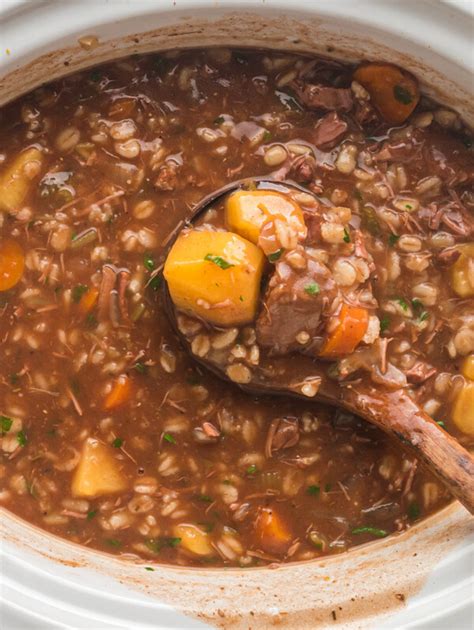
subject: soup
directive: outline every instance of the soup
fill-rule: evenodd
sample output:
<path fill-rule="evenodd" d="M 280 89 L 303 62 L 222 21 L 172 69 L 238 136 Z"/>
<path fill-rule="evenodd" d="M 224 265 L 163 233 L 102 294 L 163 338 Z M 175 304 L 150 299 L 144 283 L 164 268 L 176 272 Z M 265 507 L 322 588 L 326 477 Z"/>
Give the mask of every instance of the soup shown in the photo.
<path fill-rule="evenodd" d="M 310 401 L 315 387 L 303 390 L 309 401 L 250 396 L 211 375 L 188 356 L 164 314 L 161 287 L 165 254 L 195 205 L 205 195 L 231 181 L 261 174 L 302 184 L 308 191 L 282 194 L 300 208 L 316 262 L 329 267 L 346 299 L 352 291 L 366 310 L 366 325 L 357 337 L 352 358 L 327 361 L 339 379 L 373 378 L 377 367 L 380 387 L 393 377 L 446 430 L 470 447 L 474 430 L 474 265 L 471 137 L 455 113 L 421 97 L 415 79 L 392 65 L 364 64 L 356 68 L 328 60 L 276 53 L 216 49 L 134 57 L 77 74 L 39 89 L 3 109 L 0 124 L 0 392 L 2 505 L 34 524 L 77 543 L 132 558 L 183 565 L 248 567 L 316 558 L 404 530 L 451 500 L 444 488 L 410 456 L 378 430 L 350 415 Z M 304 277 L 300 297 L 305 301 L 305 324 L 270 326 L 255 314 L 209 323 L 190 308 L 180 314 L 181 329 L 198 357 L 225 357 L 231 382 L 244 383 L 246 374 L 282 352 L 296 367 L 309 346 L 318 354 L 330 338 L 310 326 L 323 281 Z M 260 264 L 298 276 L 298 260 L 279 235 Z M 217 251 L 205 249 L 206 272 L 223 278 L 234 263 Z M 242 278 L 236 301 L 238 314 L 260 287 Z M 185 280 L 185 297 L 201 298 L 202 285 Z M 217 206 L 206 222 L 220 230 L 225 209 Z M 328 334 L 343 324 L 341 304 L 333 312 Z M 324 222 L 311 220 L 315 206 L 324 212 Z"/>

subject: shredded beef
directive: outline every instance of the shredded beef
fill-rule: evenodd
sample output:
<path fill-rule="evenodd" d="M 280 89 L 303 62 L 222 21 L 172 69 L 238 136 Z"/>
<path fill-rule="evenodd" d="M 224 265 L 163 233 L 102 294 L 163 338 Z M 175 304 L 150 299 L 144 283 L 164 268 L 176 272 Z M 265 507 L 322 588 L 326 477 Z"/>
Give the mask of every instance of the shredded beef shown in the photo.
<path fill-rule="evenodd" d="M 349 112 L 353 107 L 353 96 L 350 88 L 338 88 L 325 86 L 318 84 L 312 84 L 301 80 L 297 80 L 292 83 L 293 88 L 302 104 L 311 109 L 329 111 L 336 111 Z"/>
<path fill-rule="evenodd" d="M 313 142 L 318 148 L 328 150 L 332 148 L 338 144 L 346 134 L 348 128 L 348 124 L 340 118 L 337 112 L 332 112 L 327 114 L 317 122 L 313 136 Z"/>

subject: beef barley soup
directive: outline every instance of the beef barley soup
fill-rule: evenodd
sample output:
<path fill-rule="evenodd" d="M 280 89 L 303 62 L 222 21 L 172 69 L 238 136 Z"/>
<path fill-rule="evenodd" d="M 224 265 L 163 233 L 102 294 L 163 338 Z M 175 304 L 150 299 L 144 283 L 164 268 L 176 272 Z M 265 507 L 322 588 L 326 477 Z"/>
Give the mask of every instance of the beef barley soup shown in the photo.
<path fill-rule="evenodd" d="M 422 97 L 414 77 L 390 64 L 368 63 L 353 67 L 322 59 L 258 51 L 215 50 L 136 56 L 77 74 L 41 88 L 2 109 L 0 121 L 0 338 L 1 504 L 28 521 L 72 541 L 115 554 L 180 565 L 252 567 L 340 553 L 353 546 L 402 531 L 451 501 L 446 491 L 420 464 L 380 431 L 349 414 L 312 402 L 318 383 L 301 383 L 304 400 L 253 397 L 207 373 L 186 353 L 163 312 L 161 284 L 166 250 L 200 198 L 231 181 L 258 175 L 299 182 L 308 192 L 278 186 L 266 191 L 251 185 L 217 204 L 198 225 L 177 238 L 164 271 L 178 314 L 179 325 L 195 356 L 224 365 L 230 380 L 238 383 L 282 360 L 290 367 L 312 355 L 321 358 L 329 376 L 342 386 L 367 378 L 381 387 L 404 387 L 441 426 L 469 448 L 474 438 L 474 163 L 470 134 L 454 112 Z"/>

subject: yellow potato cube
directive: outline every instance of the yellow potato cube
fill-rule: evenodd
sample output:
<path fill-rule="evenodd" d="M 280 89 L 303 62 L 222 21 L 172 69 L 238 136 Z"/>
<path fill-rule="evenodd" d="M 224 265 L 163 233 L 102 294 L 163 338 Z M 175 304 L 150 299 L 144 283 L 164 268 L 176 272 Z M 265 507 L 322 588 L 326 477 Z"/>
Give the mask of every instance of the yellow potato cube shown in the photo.
<path fill-rule="evenodd" d="M 175 526 L 173 532 L 175 537 L 181 538 L 181 546 L 192 553 L 199 556 L 208 556 L 213 554 L 214 550 L 210 543 L 208 534 L 198 527 L 190 524 L 182 524 Z"/>
<path fill-rule="evenodd" d="M 0 211 L 14 212 L 19 210 L 27 195 L 33 181 L 40 174 L 42 166 L 44 162 L 44 155 L 39 149 L 32 147 L 21 153 L 15 159 L 0 176 Z"/>
<path fill-rule="evenodd" d="M 248 241 L 233 233 L 206 230 L 192 229 L 181 233 L 172 248 L 165 263 L 164 272 L 172 300 L 178 309 L 201 318 L 216 325 L 229 326 L 244 324 L 252 321 L 256 315 L 260 290 L 260 284 L 264 263 L 264 256 L 260 249 Z"/>
<path fill-rule="evenodd" d="M 461 368 L 461 371 L 464 377 L 474 381 L 474 354 L 471 354 L 464 358 Z"/>
<path fill-rule="evenodd" d="M 454 405 L 452 415 L 453 421 L 459 430 L 468 435 L 474 435 L 474 383 L 466 383 L 457 396 Z"/>
<path fill-rule="evenodd" d="M 227 198 L 225 206 L 227 227 L 255 244 L 259 244 L 259 237 L 264 226 L 271 222 L 281 226 L 280 231 L 285 232 L 285 236 L 291 235 L 296 241 L 305 239 L 307 232 L 303 213 L 299 205 L 289 197 L 275 191 L 260 190 L 248 191 L 241 190 L 233 193 Z M 275 250 L 280 247 L 287 248 L 280 240 L 275 246 Z"/>
<path fill-rule="evenodd" d="M 474 243 L 469 243 L 467 244 L 459 245 L 457 249 L 461 252 L 461 255 L 451 268 L 451 285 L 455 293 L 462 298 L 470 297 L 474 296 Z"/>
<path fill-rule="evenodd" d="M 88 438 L 84 444 L 80 460 L 73 477 L 72 484 L 72 495 L 79 497 L 85 497 L 90 498 L 125 491 L 128 486 L 128 481 L 119 461 L 115 458 L 111 447 L 93 438 Z"/>

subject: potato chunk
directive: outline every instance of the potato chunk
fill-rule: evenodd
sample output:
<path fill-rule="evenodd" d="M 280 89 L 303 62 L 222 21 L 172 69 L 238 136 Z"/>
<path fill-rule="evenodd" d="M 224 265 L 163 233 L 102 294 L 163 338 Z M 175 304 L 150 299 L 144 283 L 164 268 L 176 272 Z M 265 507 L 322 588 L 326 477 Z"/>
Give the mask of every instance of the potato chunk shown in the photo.
<path fill-rule="evenodd" d="M 8 167 L 0 175 L 0 210 L 11 212 L 17 211 L 26 198 L 33 180 L 40 174 L 42 166 L 44 162 L 44 155 L 39 149 L 32 147 L 20 153 Z"/>
<path fill-rule="evenodd" d="M 177 308 L 217 325 L 232 326 L 250 322 L 255 318 L 260 290 L 260 283 L 264 262 L 264 256 L 260 249 L 248 241 L 233 233 L 206 230 L 192 229 L 181 233 L 172 248 L 165 263 L 164 274 L 173 301 Z"/>
<path fill-rule="evenodd" d="M 474 382 L 470 382 L 465 384 L 457 396 L 453 408 L 453 421 L 459 430 L 468 435 L 474 436 Z"/>
<path fill-rule="evenodd" d="M 253 191 L 236 191 L 229 196 L 226 201 L 226 223 L 229 229 L 261 247 L 267 255 L 282 249 L 293 249 L 298 243 L 306 238 L 307 231 L 302 210 L 299 205 L 290 198 L 277 192 L 261 190 Z"/>
<path fill-rule="evenodd" d="M 175 527 L 173 531 L 174 535 L 175 536 L 181 539 L 181 546 L 192 553 L 199 556 L 208 556 L 213 554 L 214 552 L 209 540 L 209 535 L 197 526 L 190 524 L 180 524 Z"/>
<path fill-rule="evenodd" d="M 457 260 L 451 267 L 451 284 L 452 288 L 457 295 L 463 298 L 471 297 L 474 296 L 474 243 L 469 243 L 460 245 L 456 248 L 462 253 Z"/>
<path fill-rule="evenodd" d="M 73 477 L 72 484 L 72 492 L 74 496 L 91 498 L 98 496 L 120 492 L 126 490 L 128 486 L 128 482 L 119 462 L 113 455 L 113 450 L 107 445 L 93 438 L 88 438 L 84 444 L 80 460 Z"/>

